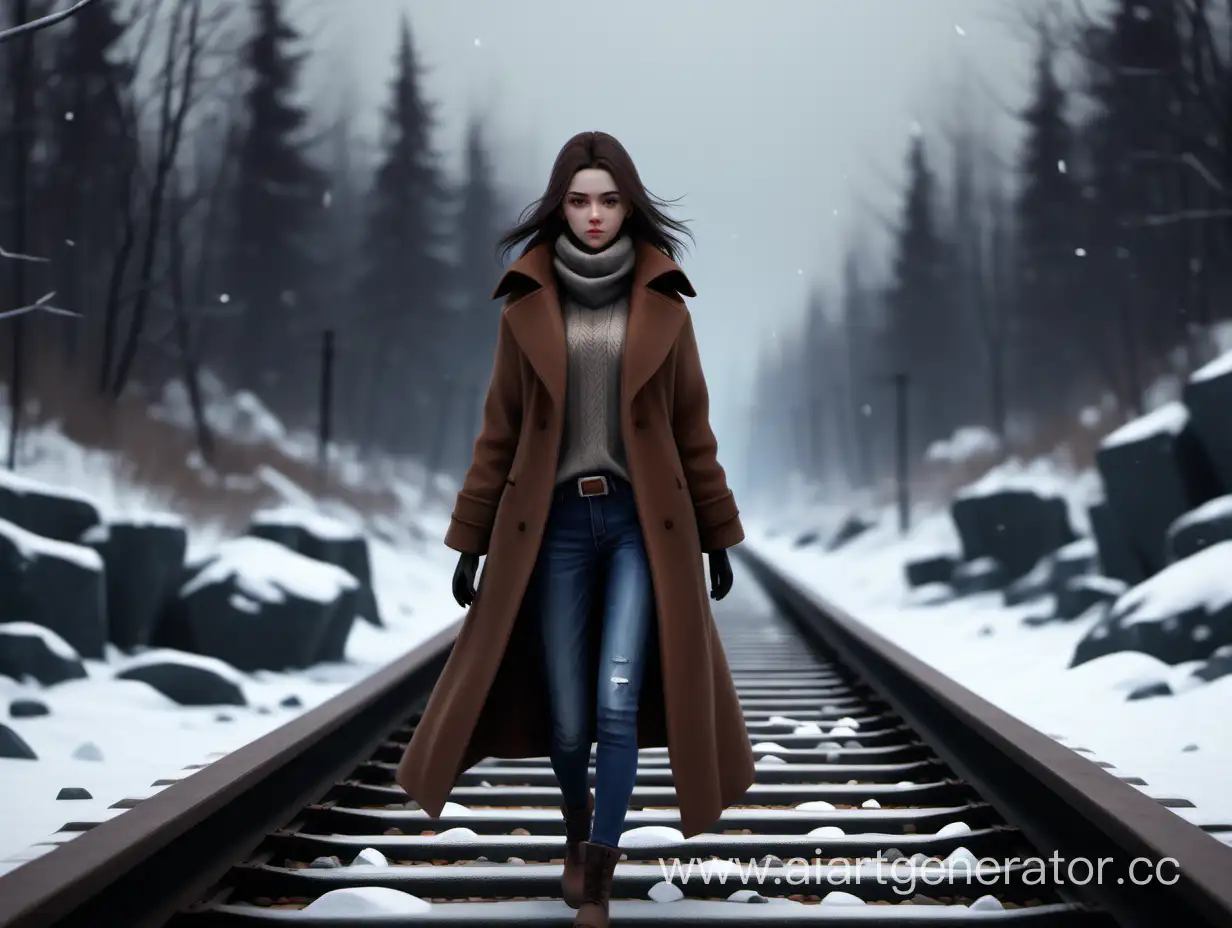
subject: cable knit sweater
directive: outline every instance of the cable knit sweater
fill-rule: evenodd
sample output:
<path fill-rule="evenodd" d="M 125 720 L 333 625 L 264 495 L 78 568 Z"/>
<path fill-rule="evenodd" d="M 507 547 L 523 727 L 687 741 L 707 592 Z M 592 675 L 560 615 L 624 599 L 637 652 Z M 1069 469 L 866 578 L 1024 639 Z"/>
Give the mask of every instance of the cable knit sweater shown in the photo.
<path fill-rule="evenodd" d="M 635 252 L 632 240 L 623 234 L 601 252 L 593 253 L 581 249 L 565 234 L 556 239 L 554 265 L 561 287 L 568 362 L 564 430 L 557 475 L 557 483 L 605 471 L 628 479 L 619 416 L 620 373 Z"/>

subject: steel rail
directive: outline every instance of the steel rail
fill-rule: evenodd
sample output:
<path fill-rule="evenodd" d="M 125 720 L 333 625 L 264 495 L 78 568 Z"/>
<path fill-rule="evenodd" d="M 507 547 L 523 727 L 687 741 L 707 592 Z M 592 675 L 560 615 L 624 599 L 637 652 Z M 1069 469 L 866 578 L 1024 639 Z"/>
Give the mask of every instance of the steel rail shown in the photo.
<path fill-rule="evenodd" d="M 1232 926 L 1232 849 L 1107 770 L 975 694 L 779 570 L 765 558 L 743 546 L 737 553 L 776 604 L 806 636 L 852 668 L 966 781 L 1047 856 L 1064 862 L 1109 860 L 1100 883 L 1070 884 L 1072 897 L 1110 911 L 1125 928 Z M 1134 859 L 1151 860 L 1151 881 L 1142 882 L 1147 869 L 1141 864 L 1131 873 Z M 1157 871 L 1171 884 L 1153 879 Z"/>
<path fill-rule="evenodd" d="M 100 823 L 62 845 L 0 877 L 0 927 L 5 928 L 152 928 L 164 924 L 176 911 L 200 898 L 233 864 L 320 795 L 323 787 L 354 769 L 357 760 L 369 756 L 406 718 L 409 709 L 431 689 L 462 626 L 460 619 L 361 682 L 263 736 L 174 783 L 116 817 Z"/>

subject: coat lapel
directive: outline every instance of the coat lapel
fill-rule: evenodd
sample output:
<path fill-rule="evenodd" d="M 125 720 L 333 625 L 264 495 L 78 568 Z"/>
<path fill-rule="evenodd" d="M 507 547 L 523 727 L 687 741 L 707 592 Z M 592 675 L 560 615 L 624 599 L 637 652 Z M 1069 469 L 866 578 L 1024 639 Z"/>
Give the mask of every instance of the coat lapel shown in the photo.
<path fill-rule="evenodd" d="M 697 295 L 684 273 L 667 255 L 649 243 L 638 242 L 621 375 L 621 401 L 625 407 L 662 365 L 679 333 L 686 314 L 684 301 L 676 294 Z M 516 294 L 505 312 L 510 328 L 521 349 L 558 409 L 564 407 L 567 370 L 567 358 L 564 327 L 549 245 L 542 244 L 531 249 L 507 269 L 493 294 L 493 298 Z"/>
<path fill-rule="evenodd" d="M 514 293 L 513 300 L 506 310 L 506 318 L 516 341 L 557 408 L 564 408 L 567 366 L 564 324 L 547 246 L 540 245 L 525 254 L 508 268 L 493 294 L 494 299 Z"/>

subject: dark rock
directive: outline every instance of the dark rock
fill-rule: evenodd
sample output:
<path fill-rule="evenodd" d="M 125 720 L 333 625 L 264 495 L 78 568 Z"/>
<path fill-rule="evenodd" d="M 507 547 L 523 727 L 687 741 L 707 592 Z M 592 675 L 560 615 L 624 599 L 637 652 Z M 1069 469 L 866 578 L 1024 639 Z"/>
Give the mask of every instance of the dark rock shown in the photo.
<path fill-rule="evenodd" d="M 1133 688 L 1128 695 L 1128 700 L 1138 700 L 1161 696 L 1168 696 L 1173 695 L 1173 691 L 1167 681 L 1159 680 L 1144 683 Z"/>
<path fill-rule="evenodd" d="M 109 621 L 108 638 L 120 648 L 130 651 L 151 644 L 156 624 L 174 601 L 181 581 L 188 534 L 177 516 L 151 516 L 114 521 L 93 528 L 83 536 L 83 541 L 99 553 L 106 566 L 106 596 Z"/>
<path fill-rule="evenodd" d="M 1216 498 L 1179 517 L 1168 529 L 1166 540 L 1169 563 L 1188 557 L 1214 544 L 1232 539 L 1232 494 Z"/>
<path fill-rule="evenodd" d="M 1070 666 L 1075 666 L 1106 654 L 1130 650 L 1145 653 L 1171 665 L 1208 658 L 1222 646 L 1232 644 L 1232 603 L 1226 601 L 1226 578 L 1232 575 L 1232 542 L 1226 542 L 1206 549 L 1174 564 L 1119 597 L 1108 612 L 1077 644 Z"/>
<path fill-rule="evenodd" d="M 237 674 L 232 669 L 218 662 L 194 656 L 155 651 L 144 654 L 116 673 L 116 679 L 138 680 L 146 683 L 180 705 L 200 706 L 213 705 L 247 705 Z"/>
<path fill-rule="evenodd" d="M 909 561 L 905 564 L 905 570 L 907 582 L 910 587 L 915 588 L 933 584 L 948 584 L 952 581 L 954 571 L 958 564 L 958 559 L 948 555 L 940 555 L 931 557 Z"/>
<path fill-rule="evenodd" d="M 234 721 L 233 716 L 225 713 L 218 713 L 215 717 L 215 721 L 222 723 L 230 722 Z"/>
<path fill-rule="evenodd" d="M 1008 607 L 1022 605 L 1043 598 L 1052 592 L 1051 580 L 1053 567 L 1051 557 L 1044 557 L 1030 571 L 1008 585 L 1003 592 L 1003 602 Z"/>
<path fill-rule="evenodd" d="M 101 750 L 97 745 L 92 742 L 84 742 L 76 747 L 71 755 L 73 759 L 95 762 L 102 762 L 104 758 Z"/>
<path fill-rule="evenodd" d="M 808 530 L 799 535 L 792 544 L 797 548 L 805 547 L 816 544 L 820 539 L 820 534 L 815 530 Z"/>
<path fill-rule="evenodd" d="M 241 670 L 303 668 L 322 661 L 345 660 L 345 645 L 355 618 L 359 582 L 343 568 L 304 556 L 265 538 L 245 537 L 225 542 L 180 591 L 180 598 L 159 628 L 159 644 L 217 658 Z"/>
<path fill-rule="evenodd" d="M 0 622 L 31 622 L 54 631 L 85 658 L 103 659 L 107 625 L 103 560 L 90 548 L 35 535 L 12 523 L 0 519 L 0 591 Z"/>
<path fill-rule="evenodd" d="M 0 473 L 0 519 L 13 523 L 38 536 L 64 542 L 77 543 L 84 532 L 100 522 L 100 514 L 96 505 L 87 497 L 81 494 L 5 471 Z"/>
<path fill-rule="evenodd" d="M 1003 567 L 992 558 L 985 557 L 961 564 L 954 570 L 952 584 L 956 594 L 962 596 L 994 591 L 1004 586 L 1005 574 Z"/>
<path fill-rule="evenodd" d="M 354 607 L 357 615 L 374 626 L 383 626 L 373 589 L 368 543 L 361 533 L 341 522 L 315 513 L 290 510 L 273 510 L 257 513 L 252 522 L 247 534 L 276 542 L 304 556 L 336 566 L 351 574 L 359 583 Z"/>
<path fill-rule="evenodd" d="M 1099 570 L 1105 576 L 1120 580 L 1132 586 L 1144 581 L 1149 574 L 1140 557 L 1131 543 L 1126 529 L 1106 501 L 1090 507 L 1089 516 L 1098 551 Z"/>
<path fill-rule="evenodd" d="M 1194 671 L 1193 675 L 1206 683 L 1225 676 L 1232 675 L 1232 645 L 1225 645 L 1215 650 L 1200 668 Z"/>
<path fill-rule="evenodd" d="M 68 680 L 85 678 L 87 673 L 81 659 L 68 643 L 47 628 L 27 622 L 10 622 L 0 625 L 0 674 L 20 682 L 28 676 L 46 687 Z"/>
<path fill-rule="evenodd" d="M 1094 606 L 1101 604 L 1109 606 L 1127 591 L 1128 587 L 1121 581 L 1101 576 L 1082 576 L 1069 579 L 1057 595 L 1056 606 L 1056 614 L 1058 618 L 1069 620 L 1078 618 Z"/>
<path fill-rule="evenodd" d="M 58 800 L 88 800 L 93 798 L 92 794 L 84 788 L 78 787 L 65 787 L 60 790 L 55 798 Z"/>
<path fill-rule="evenodd" d="M 832 552 L 836 551 L 848 543 L 874 527 L 875 523 L 864 519 L 857 515 L 849 515 L 840 526 L 827 545 L 826 550 Z"/>
<path fill-rule="evenodd" d="M 1071 526 L 1065 501 L 1057 497 L 1044 497 L 1030 490 L 1012 489 L 983 492 L 974 487 L 962 492 L 951 506 L 951 515 L 961 540 L 964 560 L 968 562 L 991 558 L 1001 566 L 1003 584 L 1012 582 L 1028 573 L 1045 555 L 1072 542 L 1076 536 Z"/>
<path fill-rule="evenodd" d="M 38 760 L 37 755 L 21 737 L 13 730 L 0 722 L 0 758 L 11 759 Z"/>
<path fill-rule="evenodd" d="M 1166 539 L 1169 527 L 1180 517 L 1218 494 L 1218 487 L 1211 464 L 1191 427 L 1188 411 L 1180 403 L 1168 403 L 1146 416 L 1131 422 L 1105 438 L 1095 458 L 1108 504 L 1125 530 L 1129 542 L 1145 569 L 1152 574 L 1162 570 L 1168 563 Z"/>
<path fill-rule="evenodd" d="M 1229 421 L 1229 412 L 1232 408 L 1232 352 L 1228 352 L 1192 374 L 1183 391 L 1183 400 L 1190 414 L 1192 428 L 1218 478 L 1223 493 L 1232 493 L 1232 428 Z"/>
<path fill-rule="evenodd" d="M 29 718 L 46 716 L 51 714 L 51 710 L 44 702 L 34 699 L 15 699 L 9 705 L 9 715 L 13 718 Z"/>
<path fill-rule="evenodd" d="M 303 704 L 299 697 L 293 694 L 285 697 L 280 701 L 279 706 L 286 708 L 301 708 Z"/>

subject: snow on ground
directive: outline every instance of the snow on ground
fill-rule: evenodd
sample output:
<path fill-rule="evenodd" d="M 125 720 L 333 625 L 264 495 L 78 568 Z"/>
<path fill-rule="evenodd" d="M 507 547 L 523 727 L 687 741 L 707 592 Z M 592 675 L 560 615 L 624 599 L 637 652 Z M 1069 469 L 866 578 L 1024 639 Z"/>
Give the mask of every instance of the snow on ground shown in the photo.
<path fill-rule="evenodd" d="M 89 677 L 47 688 L 20 684 L 0 675 L 0 721 L 15 730 L 39 756 L 39 761 L 0 759 L 0 874 L 42 850 L 30 845 L 44 841 L 67 822 L 123 814 L 107 808 L 119 800 L 151 795 L 154 781 L 188 776 L 187 766 L 207 763 L 246 744 L 347 689 L 462 616 L 452 598 L 449 580 L 456 556 L 443 545 L 451 497 L 450 488 L 439 481 L 421 505 L 422 489 L 413 482 L 414 467 L 385 464 L 382 477 L 402 501 L 399 510 L 368 518 L 337 504 L 300 515 L 299 522 L 321 525 L 325 516 L 362 529 L 368 537 L 374 588 L 386 628 L 380 629 L 357 620 L 347 645 L 347 663 L 323 664 L 300 672 L 240 674 L 248 707 L 180 707 L 143 682 L 110 679 L 127 658 L 109 645 L 107 661 L 85 661 Z M 112 455 L 80 448 L 52 428 L 32 429 L 24 439 L 21 474 L 35 480 L 73 487 L 96 502 L 107 517 L 139 519 L 145 513 L 172 508 L 159 493 L 127 485 Z M 51 709 L 49 716 L 10 719 L 7 706 L 16 698 L 37 698 Z M 212 548 L 224 537 L 217 526 L 188 524 L 192 546 L 199 554 Z M 312 501 L 290 481 L 274 473 L 266 482 L 281 492 L 290 508 L 313 506 Z M 263 429 L 282 434 L 251 402 L 241 405 L 254 437 Z M 63 787 L 84 787 L 93 799 L 56 800 Z M 353 471 L 354 481 L 370 480 L 373 474 Z M 280 704 L 293 695 L 300 705 Z"/>
<path fill-rule="evenodd" d="M 1170 667 L 1145 654 L 1116 653 L 1069 670 L 1068 663 L 1078 641 L 1094 623 L 1094 617 L 1034 627 L 1022 625 L 1022 618 L 1052 611 L 1048 602 L 1006 608 L 998 592 L 928 605 L 929 591 L 909 591 L 902 566 L 908 559 L 958 550 L 957 536 L 945 511 L 923 514 L 907 537 L 899 537 L 894 513 L 882 514 L 876 527 L 837 552 L 826 554 L 820 546 L 794 547 L 795 534 L 774 532 L 768 525 L 750 524 L 747 545 L 784 568 L 804 585 L 966 687 L 1044 733 L 1060 737 L 1068 746 L 1089 748 L 1095 758 L 1113 764 L 1120 775 L 1138 776 L 1147 781 L 1146 794 L 1189 799 L 1197 808 L 1175 810 L 1197 824 L 1232 824 L 1232 796 L 1226 772 L 1232 768 L 1232 730 L 1226 718 L 1232 705 L 1232 676 L 1182 690 L 1173 696 L 1127 701 L 1128 692 L 1146 680 L 1168 679 L 1177 687 L 1193 665 Z"/>

